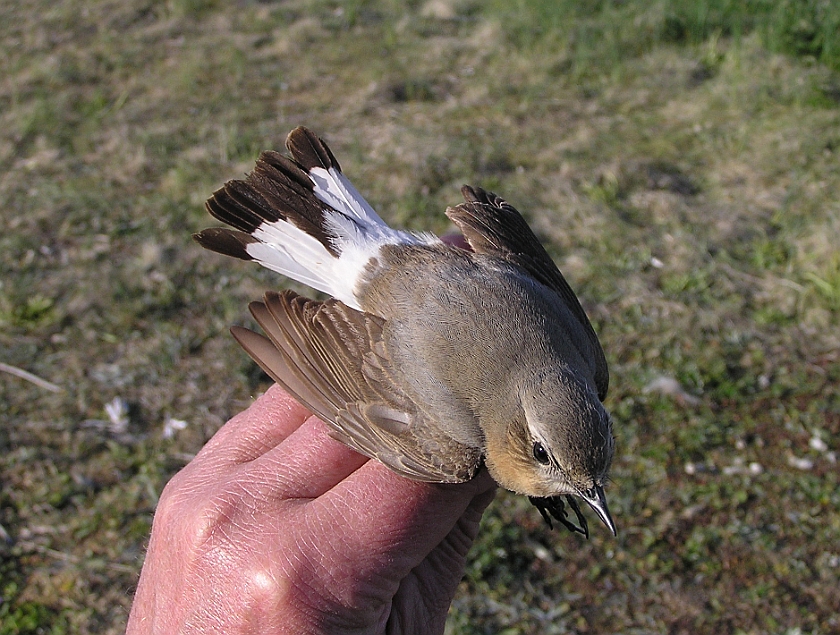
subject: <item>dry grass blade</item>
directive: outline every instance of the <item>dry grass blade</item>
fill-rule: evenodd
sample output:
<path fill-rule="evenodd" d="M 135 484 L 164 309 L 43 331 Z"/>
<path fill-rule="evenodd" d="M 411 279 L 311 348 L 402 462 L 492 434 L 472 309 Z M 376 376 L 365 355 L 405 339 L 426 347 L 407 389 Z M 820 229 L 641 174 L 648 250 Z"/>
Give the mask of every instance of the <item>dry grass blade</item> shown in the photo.
<path fill-rule="evenodd" d="M 39 377 L 29 372 L 14 366 L 0 362 L 0 371 L 4 372 L 25 380 L 51 392 L 58 393 L 62 391 L 62 387 Z"/>

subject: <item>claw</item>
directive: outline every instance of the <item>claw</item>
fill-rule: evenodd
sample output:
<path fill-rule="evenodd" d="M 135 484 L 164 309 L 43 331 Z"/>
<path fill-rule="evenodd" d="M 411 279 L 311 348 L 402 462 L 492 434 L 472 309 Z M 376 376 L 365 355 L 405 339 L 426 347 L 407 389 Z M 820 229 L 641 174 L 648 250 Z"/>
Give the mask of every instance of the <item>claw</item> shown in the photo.
<path fill-rule="evenodd" d="M 574 512 L 581 527 L 583 531 L 582 532 L 588 540 L 589 536 L 588 523 L 577 503 L 575 499 L 571 495 L 567 495 L 566 498 L 567 501 Z"/>
<path fill-rule="evenodd" d="M 529 501 L 539 510 L 543 518 L 548 525 L 550 529 L 553 529 L 552 517 L 563 525 L 568 530 L 573 533 L 579 533 L 583 535 L 588 539 L 589 537 L 588 525 L 577 504 L 571 496 L 565 496 L 575 514 L 580 525 L 576 525 L 568 520 L 568 514 L 561 496 L 555 496 L 542 498 L 538 497 L 529 497 Z"/>

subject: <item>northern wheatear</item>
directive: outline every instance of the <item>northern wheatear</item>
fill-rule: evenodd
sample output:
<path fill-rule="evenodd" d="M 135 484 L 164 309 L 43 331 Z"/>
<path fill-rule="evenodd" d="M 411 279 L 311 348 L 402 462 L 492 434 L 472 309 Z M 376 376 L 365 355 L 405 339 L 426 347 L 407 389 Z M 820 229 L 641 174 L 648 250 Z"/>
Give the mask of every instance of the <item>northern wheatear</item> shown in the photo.
<path fill-rule="evenodd" d="M 434 235 L 390 229 L 343 174 L 326 143 L 303 127 L 293 130 L 286 139 L 291 159 L 276 152 L 263 152 L 247 179 L 228 182 L 207 201 L 208 212 L 234 229 L 210 228 L 194 236 L 202 246 L 223 254 L 253 261 L 332 296 L 322 303 L 291 292 L 269 293 L 249 308 L 268 337 L 234 326 L 232 335 L 270 376 L 330 426 L 332 436 L 410 479 L 449 483 L 470 480 L 484 463 L 499 485 L 529 497 L 550 525 L 552 516 L 570 529 L 588 535 L 587 524 L 572 496 L 583 498 L 615 534 L 603 489 L 615 450 L 610 417 L 601 403 L 608 389 L 608 369 L 600 343 L 575 294 L 519 213 L 501 198 L 480 188 L 462 187 L 465 202 L 445 212 L 463 233 L 472 251 L 447 245 Z M 580 526 L 568 521 L 564 498 L 575 512 Z"/>

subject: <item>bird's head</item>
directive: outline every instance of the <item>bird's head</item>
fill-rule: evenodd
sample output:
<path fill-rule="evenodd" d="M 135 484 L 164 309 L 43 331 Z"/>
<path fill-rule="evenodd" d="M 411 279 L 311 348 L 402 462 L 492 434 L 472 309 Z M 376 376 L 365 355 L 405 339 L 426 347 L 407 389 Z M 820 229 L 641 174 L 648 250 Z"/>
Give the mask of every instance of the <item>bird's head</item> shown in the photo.
<path fill-rule="evenodd" d="M 491 474 L 500 485 L 512 491 L 540 500 L 573 495 L 585 500 L 614 534 L 615 528 L 607 507 L 603 489 L 614 454 L 614 442 L 611 420 L 592 386 L 580 375 L 567 366 L 530 376 L 519 387 L 519 407 L 512 418 L 494 432 L 486 429 L 487 439 L 486 465 Z"/>

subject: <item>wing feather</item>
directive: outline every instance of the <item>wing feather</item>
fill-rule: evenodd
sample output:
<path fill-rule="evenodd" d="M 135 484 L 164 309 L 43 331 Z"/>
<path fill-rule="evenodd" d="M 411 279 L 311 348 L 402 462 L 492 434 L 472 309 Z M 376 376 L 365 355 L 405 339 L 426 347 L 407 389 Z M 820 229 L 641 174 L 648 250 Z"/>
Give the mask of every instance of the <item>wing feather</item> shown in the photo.
<path fill-rule="evenodd" d="M 479 188 L 464 186 L 462 192 L 466 202 L 446 211 L 447 216 L 459 227 L 474 252 L 495 255 L 521 267 L 546 286 L 555 290 L 584 329 L 595 364 L 595 382 L 599 398 L 603 400 L 607 394 L 609 382 L 609 374 L 605 356 L 597 336 L 576 295 L 562 274 L 519 212 L 499 196 Z"/>
<path fill-rule="evenodd" d="M 254 302 L 249 307 L 268 338 L 237 326 L 232 331 L 234 337 L 268 374 L 328 424 L 334 437 L 367 456 L 381 461 L 397 472 L 411 479 L 432 482 L 462 482 L 471 479 L 482 463 L 481 450 L 460 444 L 439 431 L 435 425 L 391 379 L 388 372 L 387 348 L 382 339 L 383 319 L 355 310 L 334 299 L 321 302 L 308 299 L 287 290 L 282 293 L 267 293 L 263 302 Z"/>

